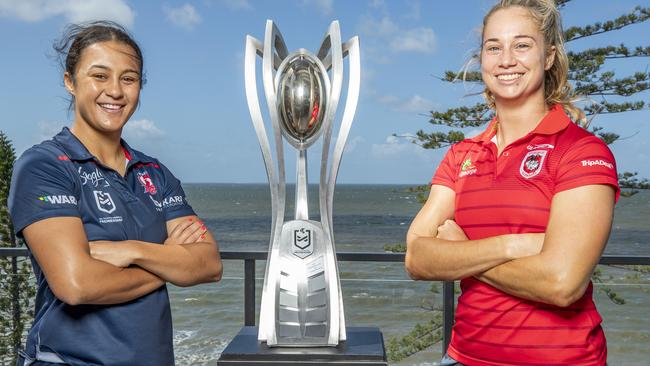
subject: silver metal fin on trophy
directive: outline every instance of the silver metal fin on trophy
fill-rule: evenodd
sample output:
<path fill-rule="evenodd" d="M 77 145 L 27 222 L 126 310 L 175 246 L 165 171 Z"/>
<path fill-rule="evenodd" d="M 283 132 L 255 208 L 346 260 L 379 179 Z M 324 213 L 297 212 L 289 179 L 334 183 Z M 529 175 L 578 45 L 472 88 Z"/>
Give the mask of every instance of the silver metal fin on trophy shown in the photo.
<path fill-rule="evenodd" d="M 246 96 L 252 120 L 260 146 L 270 186 L 272 214 L 271 236 L 261 304 L 258 339 L 266 342 L 268 346 L 335 346 L 346 339 L 345 319 L 333 231 L 333 196 L 339 167 L 358 101 L 360 82 L 360 58 L 358 36 L 342 44 L 338 20 L 332 22 L 316 55 L 303 48 L 289 53 L 279 30 L 271 20 L 267 20 L 264 43 L 250 36 L 246 36 L 245 69 Z M 307 149 L 323 136 L 319 186 L 320 221 L 310 220 L 308 206 Z M 297 151 L 295 219 L 285 222 L 286 182 L 283 145 L 285 141 Z M 262 79 L 275 147 L 275 163 L 261 111 L 257 86 L 257 55 L 262 58 Z M 348 89 L 346 102 L 331 159 L 329 159 L 332 132 L 343 85 L 344 57 L 349 59 Z"/>

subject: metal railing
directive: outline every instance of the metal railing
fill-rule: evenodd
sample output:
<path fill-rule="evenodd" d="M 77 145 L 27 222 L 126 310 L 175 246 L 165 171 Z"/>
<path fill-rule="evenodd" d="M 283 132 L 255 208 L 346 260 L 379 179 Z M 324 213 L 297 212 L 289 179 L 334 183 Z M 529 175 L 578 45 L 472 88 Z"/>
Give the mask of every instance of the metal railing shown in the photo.
<path fill-rule="evenodd" d="M 222 260 L 244 260 L 244 325 L 254 326 L 256 317 L 256 286 L 255 282 L 256 272 L 256 260 L 266 260 L 268 251 L 239 251 L 223 250 L 220 252 Z M 451 339 L 451 333 L 454 320 L 454 310 L 455 306 L 454 281 L 443 281 L 443 329 L 442 352 L 445 353 Z M 405 254 L 386 252 L 381 253 L 373 252 L 339 252 L 337 256 L 338 261 L 367 262 L 404 262 Z M 599 264 L 608 265 L 650 265 L 650 256 L 603 255 L 600 259 Z M 26 257 L 29 251 L 25 248 L 0 248 L 0 257 Z"/>

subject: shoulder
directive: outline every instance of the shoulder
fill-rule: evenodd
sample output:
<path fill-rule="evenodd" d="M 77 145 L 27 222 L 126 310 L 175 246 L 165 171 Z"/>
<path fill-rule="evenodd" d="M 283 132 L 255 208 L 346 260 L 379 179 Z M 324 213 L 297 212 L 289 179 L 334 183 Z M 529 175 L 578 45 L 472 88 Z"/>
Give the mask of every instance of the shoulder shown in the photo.
<path fill-rule="evenodd" d="M 14 174 L 30 171 L 41 171 L 50 173 L 56 171 L 63 173 L 67 172 L 67 165 L 71 164 L 69 158 L 61 147 L 51 140 L 47 140 L 31 147 L 24 152 L 22 154 L 16 161 L 14 168 Z"/>
<path fill-rule="evenodd" d="M 613 164 L 614 157 L 611 151 L 605 142 L 601 139 L 585 129 L 573 123 L 567 127 L 558 140 L 558 148 L 563 152 L 563 156 L 577 157 L 580 156 L 587 158 L 591 157 L 598 158 L 598 157 L 611 159 Z"/>

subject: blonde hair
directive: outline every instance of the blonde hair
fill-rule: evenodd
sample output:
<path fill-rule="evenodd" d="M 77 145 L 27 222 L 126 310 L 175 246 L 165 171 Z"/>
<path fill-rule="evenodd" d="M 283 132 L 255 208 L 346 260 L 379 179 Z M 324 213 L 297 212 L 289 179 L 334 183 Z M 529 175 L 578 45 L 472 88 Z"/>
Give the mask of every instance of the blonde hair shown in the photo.
<path fill-rule="evenodd" d="M 578 99 L 574 93 L 572 87 L 568 82 L 568 71 L 569 63 L 564 44 L 563 31 L 561 17 L 554 0 L 499 0 L 484 17 L 481 33 L 481 46 L 483 42 L 483 31 L 491 16 L 497 11 L 512 7 L 521 7 L 527 10 L 538 26 L 540 31 L 543 35 L 547 53 L 555 46 L 555 55 L 552 66 L 544 74 L 544 93 L 546 105 L 560 104 L 569 115 L 573 121 L 584 126 L 588 124 L 585 113 L 573 103 Z M 495 109 L 494 96 L 486 87 L 483 94 L 490 108 Z"/>

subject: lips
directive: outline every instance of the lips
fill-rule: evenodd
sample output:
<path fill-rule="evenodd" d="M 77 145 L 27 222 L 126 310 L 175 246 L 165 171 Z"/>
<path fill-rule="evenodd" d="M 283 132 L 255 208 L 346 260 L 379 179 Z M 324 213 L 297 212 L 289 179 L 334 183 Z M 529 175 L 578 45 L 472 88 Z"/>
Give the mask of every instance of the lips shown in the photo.
<path fill-rule="evenodd" d="M 99 107 L 103 110 L 109 113 L 116 113 L 120 111 L 124 108 L 124 105 L 119 104 L 105 103 L 98 103 Z"/>
<path fill-rule="evenodd" d="M 523 75 L 523 73 L 510 73 L 506 74 L 501 74 L 496 76 L 498 80 L 503 81 L 511 81 L 516 80 L 522 77 Z"/>

